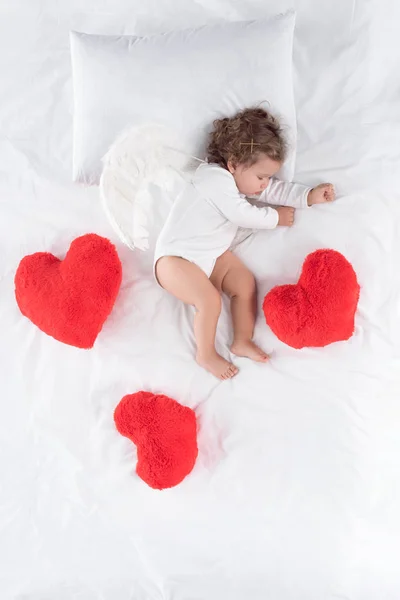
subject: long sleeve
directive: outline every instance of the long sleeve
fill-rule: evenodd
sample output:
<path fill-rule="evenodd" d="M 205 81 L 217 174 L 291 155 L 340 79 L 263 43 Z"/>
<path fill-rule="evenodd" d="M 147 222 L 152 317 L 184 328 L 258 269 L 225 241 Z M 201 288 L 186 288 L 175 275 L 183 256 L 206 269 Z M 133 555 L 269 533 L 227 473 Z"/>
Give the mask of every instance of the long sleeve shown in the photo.
<path fill-rule="evenodd" d="M 255 207 L 237 193 L 235 197 L 222 193 L 217 198 L 213 199 L 213 203 L 224 216 L 231 222 L 240 227 L 250 229 L 273 229 L 277 226 L 279 218 L 278 212 L 275 209 L 267 207 Z"/>
<path fill-rule="evenodd" d="M 312 188 L 298 183 L 285 182 L 274 178 L 272 178 L 268 186 L 258 198 L 261 202 L 272 205 L 283 206 L 288 206 L 296 208 L 308 208 L 307 197 Z"/>
<path fill-rule="evenodd" d="M 201 193 L 207 201 L 213 205 L 227 220 L 236 225 L 243 228 L 254 229 L 273 229 L 277 226 L 279 218 L 278 212 L 274 208 L 264 207 L 260 208 L 252 205 L 245 198 L 240 195 L 233 177 L 228 171 L 216 166 L 208 165 L 204 169 L 199 168 L 197 174 L 193 182 L 195 186 Z"/>

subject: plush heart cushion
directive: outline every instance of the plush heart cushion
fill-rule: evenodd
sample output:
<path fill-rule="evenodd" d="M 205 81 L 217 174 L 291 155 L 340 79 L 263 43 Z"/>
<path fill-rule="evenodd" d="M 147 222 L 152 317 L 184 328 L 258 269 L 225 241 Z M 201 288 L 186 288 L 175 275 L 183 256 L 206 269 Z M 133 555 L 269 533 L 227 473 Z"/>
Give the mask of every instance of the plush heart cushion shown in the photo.
<path fill-rule="evenodd" d="M 45 333 L 64 343 L 82 348 L 91 348 L 95 341 L 114 305 L 120 287 L 122 276 L 122 267 L 116 250 L 110 241 L 95 234 L 88 234 L 75 239 L 72 243 L 63 261 L 48 252 L 40 252 L 26 256 L 20 262 L 15 277 L 15 293 L 17 302 L 22 314 L 28 318 Z"/>
<path fill-rule="evenodd" d="M 124 397 L 115 409 L 114 418 L 117 429 L 122 435 L 129 438 L 137 447 L 138 460 L 136 468 L 137 473 L 151 488 L 160 489 L 173 487 L 180 483 L 192 470 L 198 454 L 196 417 L 193 410 L 164 395 L 157 395 L 147 392 L 141 391 Z"/>
<path fill-rule="evenodd" d="M 297 284 L 279 286 L 272 289 L 264 299 L 263 308 L 267 324 L 281 341 L 296 349 L 307 347 L 321 347 L 339 341 L 347 340 L 354 334 L 354 319 L 359 297 L 360 289 L 354 269 L 342 254 L 336 251 L 327 249 L 317 251 L 309 255 L 304 262 L 301 275 Z"/>

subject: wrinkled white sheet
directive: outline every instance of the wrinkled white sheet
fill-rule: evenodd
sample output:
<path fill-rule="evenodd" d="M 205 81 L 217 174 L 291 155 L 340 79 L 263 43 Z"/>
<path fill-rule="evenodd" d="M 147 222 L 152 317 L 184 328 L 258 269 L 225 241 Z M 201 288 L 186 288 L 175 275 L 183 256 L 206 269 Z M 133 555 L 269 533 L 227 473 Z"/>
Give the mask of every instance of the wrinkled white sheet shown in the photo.
<path fill-rule="evenodd" d="M 300 214 L 294 230 L 260 233 L 237 250 L 259 279 L 260 300 L 273 285 L 295 281 L 305 254 L 319 247 L 332 247 L 344 253 L 356 269 L 362 289 L 355 336 L 349 342 L 318 350 L 295 351 L 278 342 L 259 317 L 255 338 L 275 355 L 269 367 L 236 360 L 242 371 L 234 381 L 219 383 L 195 365 L 191 313 L 157 287 L 151 277 L 151 257 L 132 253 L 118 242 L 100 209 L 97 189 L 78 188 L 71 183 L 71 74 L 68 43 L 69 29 L 100 33 L 146 33 L 222 19 L 245 19 L 276 11 L 276 3 L 258 0 L 147 0 L 95 0 L 62 2 L 16 0 L 0 4 L 0 368 L 1 372 L 0 435 L 0 593 L 2 600 L 255 600 L 398 600 L 400 593 L 399 553 L 400 549 L 400 225 L 400 97 L 398 27 L 400 9 L 395 0 L 296 1 L 298 16 L 294 59 L 299 141 L 296 180 L 309 184 L 332 180 L 340 196 L 336 204 Z M 13 274 L 22 255 L 43 249 L 62 255 L 75 236 L 92 231 L 110 237 L 118 246 L 125 271 L 119 300 L 93 350 L 87 352 L 62 345 L 38 331 L 18 312 L 13 295 Z M 199 457 L 193 473 L 178 487 L 161 492 L 149 489 L 134 473 L 135 457 L 133 446 L 114 431 L 112 411 L 122 396 L 142 388 L 166 393 L 196 410 L 199 420 Z M 229 320 L 225 310 L 217 340 L 222 353 L 228 356 Z"/>

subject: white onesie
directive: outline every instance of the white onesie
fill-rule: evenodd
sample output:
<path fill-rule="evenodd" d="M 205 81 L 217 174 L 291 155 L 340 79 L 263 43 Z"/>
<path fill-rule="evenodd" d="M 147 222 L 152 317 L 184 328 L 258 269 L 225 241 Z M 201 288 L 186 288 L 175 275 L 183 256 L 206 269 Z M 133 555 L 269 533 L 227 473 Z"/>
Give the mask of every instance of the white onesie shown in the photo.
<path fill-rule="evenodd" d="M 198 265 L 209 277 L 219 256 L 231 247 L 239 227 L 251 229 L 273 229 L 277 226 L 279 215 L 275 209 L 267 207 L 260 208 L 250 204 L 244 195 L 239 193 L 233 175 L 227 170 L 216 164 L 204 163 L 198 167 L 191 182 L 187 184 L 175 202 L 156 243 L 154 265 L 162 256 L 179 256 Z M 308 207 L 307 198 L 310 188 L 301 184 L 285 182 L 272 178 L 267 188 L 257 197 L 259 201 L 274 205 L 304 208 Z"/>

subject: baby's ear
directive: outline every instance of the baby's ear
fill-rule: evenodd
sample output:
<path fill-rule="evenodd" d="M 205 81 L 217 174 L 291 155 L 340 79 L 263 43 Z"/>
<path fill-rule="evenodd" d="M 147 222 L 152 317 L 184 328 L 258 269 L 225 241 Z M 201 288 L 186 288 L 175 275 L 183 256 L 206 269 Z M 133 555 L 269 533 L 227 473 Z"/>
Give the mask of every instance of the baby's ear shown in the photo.
<path fill-rule="evenodd" d="M 235 172 L 236 168 L 236 164 L 232 160 L 228 160 L 227 165 L 227 167 L 230 173 L 233 174 Z"/>

